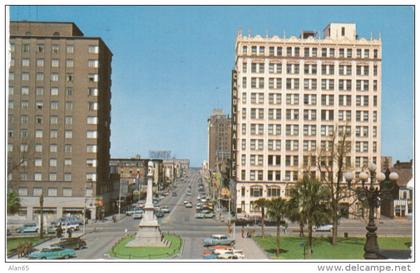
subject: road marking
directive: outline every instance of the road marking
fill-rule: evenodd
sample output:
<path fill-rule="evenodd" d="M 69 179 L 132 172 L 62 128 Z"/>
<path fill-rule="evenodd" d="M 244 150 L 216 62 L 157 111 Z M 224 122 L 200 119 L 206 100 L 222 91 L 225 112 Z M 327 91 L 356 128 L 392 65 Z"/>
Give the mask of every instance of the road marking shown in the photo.
<path fill-rule="evenodd" d="M 167 224 L 169 221 L 172 215 L 178 207 L 183 199 L 184 199 L 186 193 L 185 189 L 187 185 L 185 184 L 187 183 L 184 183 L 184 187 L 181 189 L 184 189 L 183 193 L 179 198 L 178 203 L 177 201 L 174 207 L 168 215 L 168 216 L 163 219 L 161 223 L 163 224 Z"/>

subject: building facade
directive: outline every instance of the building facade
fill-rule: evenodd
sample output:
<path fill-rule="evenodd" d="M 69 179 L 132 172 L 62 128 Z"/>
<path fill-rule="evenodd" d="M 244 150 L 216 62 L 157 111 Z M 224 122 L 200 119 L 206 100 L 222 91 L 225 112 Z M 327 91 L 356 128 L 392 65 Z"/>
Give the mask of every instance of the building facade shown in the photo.
<path fill-rule="evenodd" d="M 264 37 L 238 34 L 235 46 L 235 64 L 232 74 L 232 176 L 236 182 L 236 191 L 235 202 L 238 215 L 256 214 L 257 209 L 253 202 L 258 198 L 287 197 L 288 188 L 301 178 L 305 170 L 318 177 L 324 174 L 317 168 L 317 155 L 322 150 L 327 151 L 335 145 L 331 140 L 334 134 L 346 134 L 351 144 L 351 149 L 346 158 L 346 168 L 355 172 L 357 177 L 358 172 L 370 162 L 374 162 L 379 172 L 381 165 L 381 63 L 382 55 L 380 39 L 366 39 L 357 37 L 355 24 L 341 24 L 331 23 L 324 30 L 323 37 L 319 38 L 315 32 L 304 32 L 298 37 Z"/>
<path fill-rule="evenodd" d="M 214 171 L 222 169 L 222 165 L 227 165 L 230 160 L 231 150 L 231 119 L 229 115 L 225 115 L 221 109 L 215 109 L 212 114 L 208 120 L 208 160 L 210 169 Z"/>
<path fill-rule="evenodd" d="M 102 216 L 108 208 L 112 185 L 110 179 L 109 163 L 111 108 L 111 69 L 112 53 L 100 37 L 86 37 L 74 23 L 14 21 L 10 23 L 10 39 L 8 87 L 8 188 L 17 191 L 20 197 L 22 206 L 19 215 L 27 220 L 36 220 L 40 209 L 39 201 L 41 194 L 44 198 L 44 214 L 53 219 L 68 214 L 83 214 L 86 208 L 89 217 L 93 219 Z"/>

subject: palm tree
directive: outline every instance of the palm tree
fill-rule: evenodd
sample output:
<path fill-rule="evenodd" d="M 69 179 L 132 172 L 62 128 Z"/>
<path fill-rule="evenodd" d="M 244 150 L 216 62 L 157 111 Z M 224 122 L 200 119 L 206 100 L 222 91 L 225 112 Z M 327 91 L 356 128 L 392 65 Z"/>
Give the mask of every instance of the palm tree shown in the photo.
<path fill-rule="evenodd" d="M 297 201 L 298 199 L 294 198 L 296 199 L 290 199 L 287 203 L 287 216 L 290 221 L 299 223 L 299 236 L 302 237 L 304 236 L 304 220 L 301 213 L 299 209 L 299 205 Z"/>
<path fill-rule="evenodd" d="M 7 195 L 7 213 L 10 214 L 16 214 L 19 210 L 21 206 L 20 203 L 20 199 L 17 193 L 17 192 L 10 190 Z"/>
<path fill-rule="evenodd" d="M 264 227 L 265 213 L 265 209 L 268 205 L 269 204 L 269 200 L 264 198 L 258 198 L 254 203 L 255 205 L 261 209 L 261 233 L 263 238 L 265 236 L 264 231 Z"/>
<path fill-rule="evenodd" d="M 286 215 L 287 208 L 286 203 L 287 205 L 286 200 L 285 200 L 280 197 L 270 200 L 268 203 L 268 207 L 267 205 L 268 211 L 268 216 L 275 221 L 277 229 L 276 230 L 276 256 L 279 256 L 280 252 L 280 227 L 283 222 L 284 224 L 284 219 Z"/>
<path fill-rule="evenodd" d="M 289 201 L 290 205 L 299 211 L 303 221 L 303 223 L 307 224 L 308 232 L 308 238 L 306 248 L 306 256 L 310 257 L 312 253 L 313 242 L 313 238 L 312 234 L 314 226 L 327 223 L 329 220 L 330 212 L 327 201 L 329 200 L 329 190 L 318 180 L 305 175 L 303 179 L 297 183 L 291 191 L 291 197 Z"/>

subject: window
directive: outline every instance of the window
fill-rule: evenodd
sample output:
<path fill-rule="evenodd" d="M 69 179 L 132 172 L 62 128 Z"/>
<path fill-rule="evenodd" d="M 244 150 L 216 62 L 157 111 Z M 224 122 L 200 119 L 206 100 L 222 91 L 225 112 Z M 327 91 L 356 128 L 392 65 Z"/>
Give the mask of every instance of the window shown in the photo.
<path fill-rule="evenodd" d="M 57 165 L 57 159 L 50 159 L 49 162 L 49 166 L 52 167 L 56 167 Z"/>
<path fill-rule="evenodd" d="M 30 65 L 30 60 L 25 58 L 26 59 L 22 59 L 22 67 L 29 67 Z"/>
<path fill-rule="evenodd" d="M 44 92 L 44 89 L 41 87 L 37 87 L 36 90 L 36 95 L 39 96 L 43 96 Z"/>
<path fill-rule="evenodd" d="M 51 62 L 51 67 L 59 67 L 59 60 L 57 59 L 52 59 Z"/>
<path fill-rule="evenodd" d="M 72 181 L 72 174 L 70 173 L 64 173 L 64 181 L 68 182 Z"/>
<path fill-rule="evenodd" d="M 90 53 L 97 54 L 99 53 L 99 46 L 95 45 L 90 45 L 88 48 L 88 52 Z"/>
<path fill-rule="evenodd" d="M 72 145 L 70 144 L 65 144 L 64 147 L 64 152 L 67 153 L 71 153 L 72 151 Z"/>
<path fill-rule="evenodd" d="M 51 50 L 53 54 L 58 54 L 59 52 L 59 45 L 52 45 L 51 48 Z"/>
<path fill-rule="evenodd" d="M 36 73 L 36 80 L 39 81 L 43 81 L 44 79 L 44 73 Z"/>
<path fill-rule="evenodd" d="M 50 138 L 54 139 L 58 138 L 58 130 L 50 130 Z"/>
<path fill-rule="evenodd" d="M 88 81 L 91 82 L 98 82 L 98 74 L 89 74 L 88 77 Z"/>
<path fill-rule="evenodd" d="M 48 188 L 48 196 L 52 196 L 53 197 L 57 196 L 57 188 Z M 50 176 L 50 181 L 56 181 L 56 174 L 51 173 Z M 54 179 L 51 179 L 52 178 Z"/>
<path fill-rule="evenodd" d="M 55 144 L 51 144 L 50 147 L 50 152 L 52 153 L 56 153 L 57 151 L 57 145 Z"/>
<path fill-rule="evenodd" d="M 52 73 L 51 76 L 51 81 L 55 82 L 58 81 L 59 81 L 59 74 L 57 73 Z"/>
<path fill-rule="evenodd" d="M 98 103 L 96 102 L 88 102 L 88 107 L 89 111 L 94 111 L 98 110 Z"/>
<path fill-rule="evenodd" d="M 98 121 L 97 117 L 87 117 L 87 124 L 97 124 L 97 119 Z"/>
<path fill-rule="evenodd" d="M 87 145 L 87 152 L 90 153 L 96 153 L 97 151 L 97 145 L 89 145 L 91 144 Z"/>
<path fill-rule="evenodd" d="M 96 181 L 96 173 L 87 173 L 86 176 L 86 180 L 89 181 Z"/>
<path fill-rule="evenodd" d="M 35 159 L 34 162 L 35 167 L 42 167 L 42 159 Z"/>
<path fill-rule="evenodd" d="M 41 196 L 43 192 L 42 188 L 36 187 L 34 188 L 33 189 L 33 196 Z M 42 179 L 42 174 L 41 177 Z"/>
<path fill-rule="evenodd" d="M 22 51 L 23 53 L 27 53 L 30 52 L 30 44 L 23 44 L 22 47 Z"/>
<path fill-rule="evenodd" d="M 67 61 L 66 59 L 66 67 L 68 67 L 69 68 L 74 67 L 74 61 L 72 59 L 68 59 Z"/>
<path fill-rule="evenodd" d="M 64 162 L 64 166 L 72 166 L 72 159 L 65 159 Z"/>
<path fill-rule="evenodd" d="M 18 195 L 21 196 L 27 196 L 28 194 L 28 190 L 25 186 L 25 188 L 21 187 L 18 189 Z"/>
<path fill-rule="evenodd" d="M 72 131 L 70 130 L 66 130 L 65 133 L 65 138 L 67 139 L 71 139 L 72 137 Z"/>
<path fill-rule="evenodd" d="M 254 186 L 252 188 L 251 186 L 250 192 L 250 196 L 253 197 L 261 197 L 262 195 L 263 190 L 262 187 Z"/>
<path fill-rule="evenodd" d="M 97 138 L 97 131 L 87 131 L 87 138 Z"/>
<path fill-rule="evenodd" d="M 21 77 L 22 81 L 28 81 L 29 79 L 29 73 L 24 72 L 24 73 L 21 74 Z"/>
<path fill-rule="evenodd" d="M 42 144 L 35 144 L 35 152 L 42 152 L 43 149 L 41 148 L 43 147 Z"/>
<path fill-rule="evenodd" d="M 37 181 L 42 181 L 42 173 L 35 173 L 34 176 L 34 180 Z"/>
<path fill-rule="evenodd" d="M 57 101 L 52 101 L 50 104 L 50 108 L 53 110 L 58 110 L 59 104 L 59 102 Z"/>
<path fill-rule="evenodd" d="M 50 95 L 53 96 L 58 96 L 59 94 L 59 89 L 56 87 L 52 87 L 50 91 Z"/>
<path fill-rule="evenodd" d="M 98 89 L 96 88 L 89 88 L 88 91 L 88 95 L 91 96 L 98 96 Z"/>
<path fill-rule="evenodd" d="M 94 68 L 98 68 L 99 65 L 99 61 L 97 60 L 88 60 L 88 67 Z"/>
<path fill-rule="evenodd" d="M 43 131 L 41 130 L 35 130 L 35 137 L 38 138 L 42 138 L 43 136 Z"/>
<path fill-rule="evenodd" d="M 67 55 L 68 54 L 73 54 L 74 52 L 74 46 L 72 45 L 68 45 L 66 48 Z"/>
<path fill-rule="evenodd" d="M 66 102 L 65 105 L 65 109 L 68 111 L 72 111 L 73 109 L 73 103 L 71 102 Z"/>
<path fill-rule="evenodd" d="M 66 197 L 71 197 L 72 195 L 72 188 L 63 188 L 63 196 Z"/>

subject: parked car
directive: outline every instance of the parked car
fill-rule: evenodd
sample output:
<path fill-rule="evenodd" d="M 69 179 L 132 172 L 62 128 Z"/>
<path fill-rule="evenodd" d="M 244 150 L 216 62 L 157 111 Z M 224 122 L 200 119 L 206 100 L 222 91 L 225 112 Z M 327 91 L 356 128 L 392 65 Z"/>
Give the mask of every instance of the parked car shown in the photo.
<path fill-rule="evenodd" d="M 204 218 L 214 218 L 215 216 L 216 215 L 212 212 L 206 212 L 208 213 L 204 213 Z"/>
<path fill-rule="evenodd" d="M 195 216 L 196 219 L 203 219 L 204 218 L 204 214 L 202 213 L 196 213 Z"/>
<path fill-rule="evenodd" d="M 156 217 L 160 218 L 164 216 L 164 212 L 163 212 L 160 210 L 159 210 L 155 212 Z"/>
<path fill-rule="evenodd" d="M 205 255 L 204 254 L 203 259 L 217 259 L 218 255 L 219 254 L 207 254 L 209 255 Z"/>
<path fill-rule="evenodd" d="M 86 248 L 87 246 L 86 242 L 83 240 L 77 237 L 73 237 L 75 238 L 63 238 L 58 242 L 51 245 L 51 247 L 57 247 L 73 249 L 79 249 Z"/>
<path fill-rule="evenodd" d="M 34 233 L 38 232 L 39 228 L 38 228 L 37 224 L 33 223 L 27 223 L 29 224 L 25 224 L 20 227 L 18 227 L 15 231 L 18 233 Z"/>
<path fill-rule="evenodd" d="M 332 231 L 333 225 L 331 224 L 323 224 L 325 225 L 321 225 L 314 227 L 314 231 L 321 232 L 328 232 Z"/>
<path fill-rule="evenodd" d="M 184 205 L 190 202 L 191 201 L 185 200 L 184 199 L 184 203 L 183 201 Z"/>
<path fill-rule="evenodd" d="M 186 194 L 187 196 L 191 196 L 192 194 L 189 190 Z"/>
<path fill-rule="evenodd" d="M 224 245 L 233 245 L 235 241 L 236 240 L 230 239 L 226 236 L 228 235 L 220 234 L 215 234 L 210 237 L 203 240 L 203 245 L 205 246 Z"/>
<path fill-rule="evenodd" d="M 172 192 L 172 197 L 176 197 L 177 195 L 177 193 L 176 192 Z"/>
<path fill-rule="evenodd" d="M 136 212 L 136 210 L 140 209 L 138 208 L 133 206 L 131 207 L 126 211 L 126 215 L 129 216 L 130 216 Z"/>
<path fill-rule="evenodd" d="M 141 219 L 143 216 L 143 211 L 136 211 L 136 212 L 132 214 L 132 218 L 135 219 Z"/>
<path fill-rule="evenodd" d="M 192 208 L 193 206 L 191 202 L 189 202 L 185 204 L 185 208 Z"/>
<path fill-rule="evenodd" d="M 67 248 L 57 247 L 51 247 L 49 248 L 44 248 L 40 251 L 35 251 L 30 254 L 29 254 L 28 258 L 31 259 L 60 259 L 64 258 L 65 259 L 70 258 L 76 256 L 76 254 L 75 250 Z"/>
<path fill-rule="evenodd" d="M 244 256 L 239 254 L 236 254 L 232 251 L 228 252 L 226 252 L 222 254 L 219 254 L 217 257 L 217 259 L 244 259 Z"/>
<path fill-rule="evenodd" d="M 161 209 L 162 212 L 165 213 L 169 213 L 170 211 L 170 210 L 169 206 L 163 206 Z"/>

